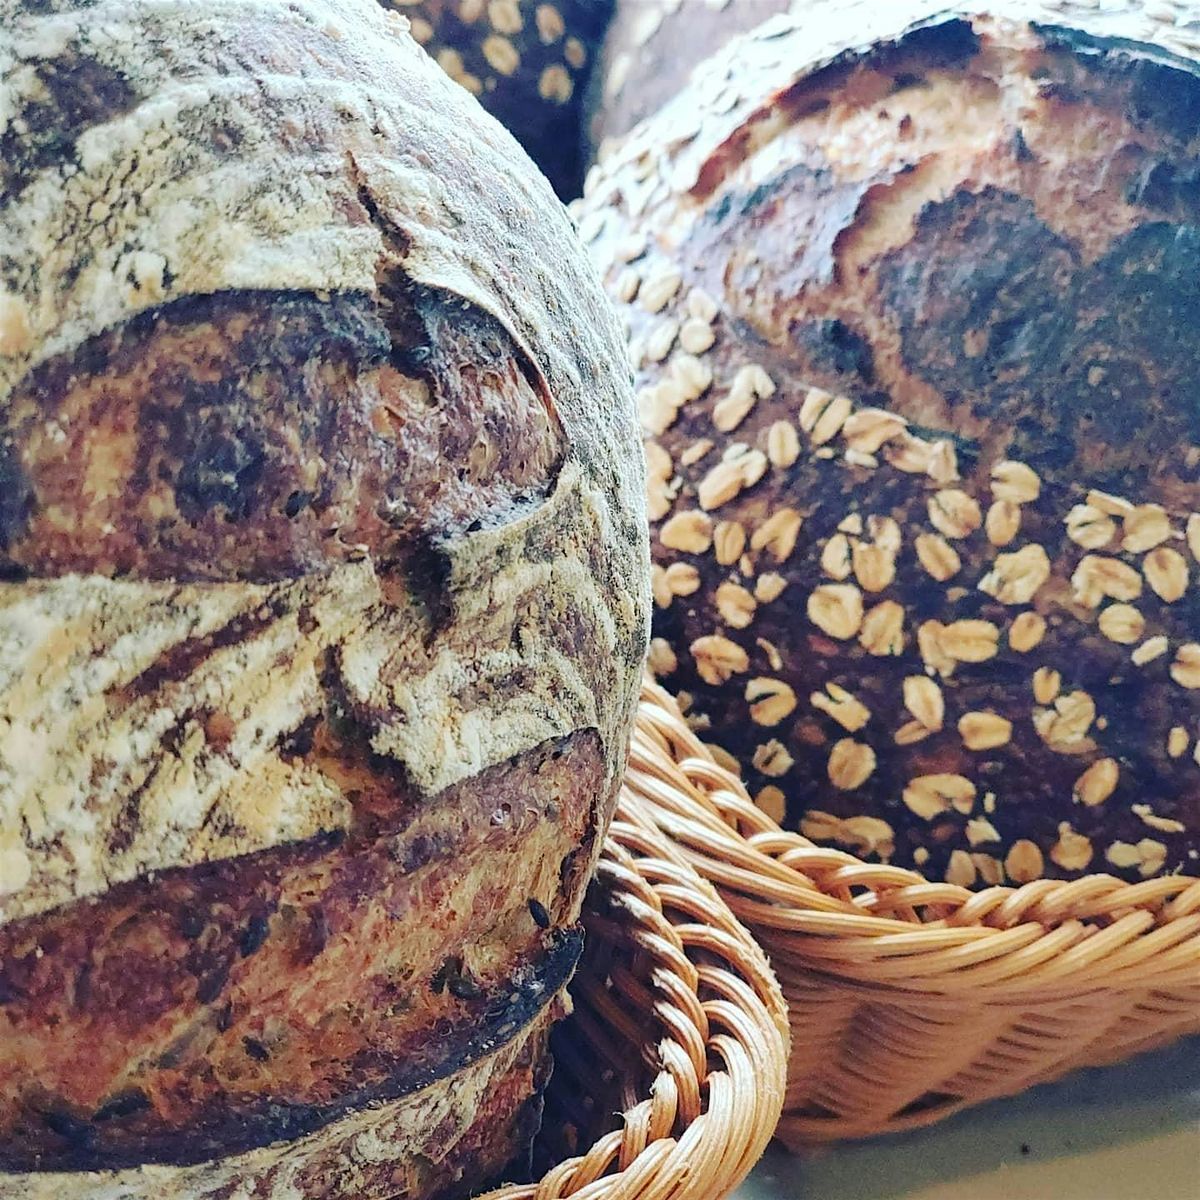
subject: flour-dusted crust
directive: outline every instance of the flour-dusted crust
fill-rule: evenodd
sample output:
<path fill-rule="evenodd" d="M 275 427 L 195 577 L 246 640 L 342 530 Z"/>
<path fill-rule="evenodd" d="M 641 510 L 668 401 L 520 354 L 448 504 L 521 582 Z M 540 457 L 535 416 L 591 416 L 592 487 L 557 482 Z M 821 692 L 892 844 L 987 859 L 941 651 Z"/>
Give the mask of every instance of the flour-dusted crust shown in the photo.
<path fill-rule="evenodd" d="M 683 697 L 695 726 L 741 763 L 760 803 L 807 835 L 969 885 L 1108 871 L 1133 879 L 1200 870 L 1200 423 L 1190 397 L 1200 383 L 1195 298 L 1200 31 L 1186 6 L 997 4 L 804 4 L 700 65 L 688 90 L 632 134 L 592 176 L 576 217 L 627 320 L 647 446 L 657 605 L 652 665 Z"/>
<path fill-rule="evenodd" d="M 632 436 L 613 321 L 576 255 L 570 228 L 516 152 L 427 62 L 393 17 L 357 3 L 336 14 L 322 5 L 114 3 L 36 16 L 6 3 L 4 105 L 10 116 L 2 229 L 7 253 L 3 279 L 7 353 L 0 360 L 0 398 L 8 423 L 4 466 L 28 503 L 6 515 L 5 559 L 33 579 L 5 587 L 5 635 L 28 656 L 19 673 L 32 694 L 4 693 L 10 727 L 50 722 L 60 737 L 68 714 L 42 695 L 58 687 L 74 711 L 145 670 L 170 648 L 273 601 L 294 640 L 298 610 L 331 615 L 316 644 L 350 641 L 347 683 L 363 703 L 383 701 L 398 647 L 428 639 L 442 623 L 453 642 L 458 623 L 415 603 L 380 604 L 380 578 L 357 538 L 335 536 L 366 507 L 407 498 L 372 495 L 354 505 L 315 551 L 258 566 L 204 555 L 224 543 L 194 539 L 175 557 L 148 535 L 175 520 L 181 485 L 131 473 L 105 489 L 88 478 L 122 442 L 103 426 L 82 432 L 75 466 L 84 484 L 46 513 L 37 499 L 54 458 L 45 445 L 76 434 L 12 411 L 24 380 L 145 313 L 164 313 L 189 297 L 248 291 L 241 309 L 253 325 L 256 292 L 378 294 L 379 280 L 398 277 L 494 319 L 548 415 L 528 436 L 529 454 L 546 454 L 538 496 L 530 478 L 463 514 L 431 510 L 424 528 L 374 529 L 379 553 L 401 557 L 422 538 L 466 635 L 458 647 L 430 643 L 425 682 L 399 683 L 398 710 L 424 708 L 428 719 L 375 732 L 378 750 L 410 743 L 400 758 L 420 785 L 434 790 L 550 736 L 587 726 L 621 730 L 641 627 L 638 474 L 621 448 Z M 144 861 L 67 872 L 78 884 L 51 883 L 79 792 L 42 788 L 37 803 L 50 835 L 41 839 L 17 807 L 5 827 L 25 825 L 22 887 L 8 887 L 1 912 L 9 920 L 102 888 L 104 880 L 211 858 L 198 844 L 162 847 L 155 828 Z M 562 633 L 531 619 L 522 635 L 467 671 L 484 626 L 506 630 L 530 591 L 546 609 L 574 608 L 590 628 L 575 648 L 605 686 L 584 685 L 551 640 Z M 33 118 L 49 101 L 36 62 L 60 63 L 56 87 L 77 86 L 96 102 L 67 139 L 52 140 Z M 345 822 L 337 806 L 315 781 L 307 805 L 273 833 L 253 814 L 244 851 Z M 298 681 L 273 680 L 293 727 L 314 708 L 316 648 L 303 647 Z M 68 620 L 103 666 L 61 682 L 35 674 L 41 656 L 53 672 L 72 673 L 53 645 Z M 503 728 L 471 712 L 517 668 L 535 663 L 553 674 L 495 702 Z M 239 645 L 204 692 L 253 687 L 252 651 Z M 107 505 L 123 520 L 88 527 L 89 540 L 52 558 L 40 548 Z M 53 753 L 38 756 L 2 794 L 8 806 L 32 802 L 25 789 L 55 766 Z M 138 559 L 113 561 L 136 504 L 147 535 Z M 266 488 L 210 502 L 222 515 L 271 497 Z M 236 49 L 248 62 L 241 75 L 215 73 Z M 113 111 L 93 77 L 122 81 Z M 388 396 L 403 422 L 409 376 Z M 108 411 L 125 416 L 140 397 L 109 399 Z M 73 743 L 60 756 L 71 772 L 82 759 Z M 419 161 L 425 144 L 437 149 L 438 163 Z M 174 586 L 188 569 L 205 582 Z M 323 344 L 316 329 L 308 353 L 318 359 Z M 470 688 L 470 712 L 455 693 Z"/>
<path fill-rule="evenodd" d="M 159 1164 L 178 1196 L 200 1195 L 184 1166 L 311 1135 L 357 1111 L 469 1073 L 483 1052 L 470 1035 L 517 996 L 538 997 L 498 1024 L 505 1045 L 543 1017 L 563 979 L 562 956 L 615 797 L 643 652 L 648 595 L 642 474 L 620 335 L 567 219 L 514 143 L 414 45 L 404 20 L 369 3 L 111 2 L 43 5 L 0 0 L 0 1019 L 0 1171 L 52 1170 L 56 1195 L 93 1195 L 89 1168 Z M 512 1147 L 498 1098 L 478 1117 L 479 1145 L 454 1169 L 475 1182 Z M 542 1070 L 532 1059 L 521 1086 L 507 1098 L 519 1108 Z M 289 1195 L 281 1174 L 262 1195 Z M 357 1185 L 330 1173 L 327 1192 Z"/>

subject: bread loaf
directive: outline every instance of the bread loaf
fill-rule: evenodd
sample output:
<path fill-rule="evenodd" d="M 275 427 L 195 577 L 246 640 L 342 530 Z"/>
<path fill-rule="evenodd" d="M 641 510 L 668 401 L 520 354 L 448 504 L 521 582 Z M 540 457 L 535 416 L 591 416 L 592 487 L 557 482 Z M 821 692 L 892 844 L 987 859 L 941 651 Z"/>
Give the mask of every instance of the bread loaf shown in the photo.
<path fill-rule="evenodd" d="M 588 133 L 593 153 L 607 142 L 622 136 L 673 98 L 686 84 L 693 69 L 716 52 L 734 36 L 750 30 L 805 0 L 618 0 L 606 33 L 596 70 L 588 87 Z"/>
<path fill-rule="evenodd" d="M 644 647 L 648 568 L 640 455 L 618 330 L 564 213 L 514 142 L 422 53 L 397 17 L 369 1 L 113 0 L 45 5 L 0 0 L 0 1016 L 0 1198 L 204 1200 L 466 1195 L 524 1150 L 537 1123 L 547 1032 L 576 959 L 578 908 L 614 802 Z"/>
<path fill-rule="evenodd" d="M 409 17 L 413 35 L 450 76 L 478 98 L 479 102 L 515 135 L 565 201 L 580 195 L 583 165 L 583 106 L 586 89 L 614 0 L 381 0 L 387 6 Z"/>
<path fill-rule="evenodd" d="M 595 176 L 577 216 L 627 321 L 646 438 L 657 610 L 651 664 L 690 704 L 691 721 L 744 768 L 759 803 L 810 837 L 969 886 L 1106 872 L 1133 879 L 1200 870 L 1200 418 L 1192 398 L 1200 382 L 1198 127 L 1200 30 L 1125 6 L 993 4 L 987 16 L 910 3 L 811 5 L 768 37 L 749 36 L 701 68 L 692 87 L 633 135 Z"/>

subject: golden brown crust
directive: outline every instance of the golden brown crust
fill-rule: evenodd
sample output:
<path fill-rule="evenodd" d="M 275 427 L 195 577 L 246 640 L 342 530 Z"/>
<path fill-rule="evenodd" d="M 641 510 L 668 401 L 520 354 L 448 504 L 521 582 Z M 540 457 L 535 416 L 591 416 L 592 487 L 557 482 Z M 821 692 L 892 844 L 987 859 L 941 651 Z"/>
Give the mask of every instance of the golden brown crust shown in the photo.
<path fill-rule="evenodd" d="M 702 79 L 615 152 L 577 214 L 627 318 L 648 447 L 657 609 L 651 664 L 688 702 L 693 723 L 742 764 L 761 803 L 808 835 L 970 885 L 1106 870 L 1133 879 L 1200 868 L 1200 567 L 1200 424 L 1187 398 L 1200 383 L 1192 283 L 1198 262 L 1190 187 L 1200 146 L 1182 113 L 1200 107 L 1200 75 L 1182 34 L 1150 29 L 1139 8 L 1055 17 L 1039 5 L 999 5 L 985 18 L 908 5 L 808 7 L 794 32 L 746 38 L 702 68 Z M 719 76 L 736 99 L 732 107 L 706 97 Z M 1152 32 L 1171 50 L 1135 43 Z"/>
<path fill-rule="evenodd" d="M 37 4 L 0 0 L 0 108 L 7 113 L 0 197 L 0 876 L 0 1101 L 5 1195 L 223 1197 L 244 1178 L 265 1198 L 470 1191 L 527 1137 L 541 1075 L 541 1029 L 571 962 L 572 927 L 615 796 L 644 648 L 647 558 L 636 435 L 617 329 L 557 202 L 511 141 L 423 56 L 398 19 L 371 3 L 161 3 Z"/>
<path fill-rule="evenodd" d="M 379 304 L 373 297 L 238 292 L 184 299 L 151 311 L 33 370 L 11 396 L 7 426 L 0 568 L 40 576 L 93 573 L 126 578 L 268 582 L 370 557 L 388 574 L 409 574 L 422 546 L 545 493 L 566 451 L 554 409 L 525 379 L 515 343 L 494 319 L 418 288 Z"/>
<path fill-rule="evenodd" d="M 547 1046 L 551 1023 L 560 1017 L 568 1001 L 562 993 L 552 998 L 514 1038 L 454 1075 L 395 1101 L 364 1107 L 305 1136 L 213 1160 L 183 1166 L 155 1164 L 113 1171 L 16 1173 L 0 1176 L 5 1200 L 61 1200 L 65 1197 L 121 1196 L 121 1200 L 154 1200 L 166 1196 L 198 1200 L 225 1200 L 239 1193 L 265 1197 L 306 1198 L 419 1196 L 447 1200 L 474 1193 L 479 1185 L 506 1178 L 525 1154 L 542 1117 L 540 1097 L 550 1068 Z"/>

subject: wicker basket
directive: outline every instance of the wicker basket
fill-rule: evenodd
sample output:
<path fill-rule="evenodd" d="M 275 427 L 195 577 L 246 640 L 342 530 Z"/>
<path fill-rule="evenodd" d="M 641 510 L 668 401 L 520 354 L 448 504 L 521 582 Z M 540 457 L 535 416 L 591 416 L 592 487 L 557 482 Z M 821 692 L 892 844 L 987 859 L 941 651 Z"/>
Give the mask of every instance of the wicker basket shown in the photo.
<path fill-rule="evenodd" d="M 788 1018 L 783 996 L 762 952 L 711 887 L 695 873 L 627 790 L 608 838 L 585 913 L 587 948 L 572 990 L 575 1012 L 554 1034 L 555 1064 L 538 1158 L 549 1165 L 539 1183 L 492 1191 L 484 1200 L 723 1200 L 741 1183 L 769 1143 L 783 1105 L 788 1051 Z"/>
<path fill-rule="evenodd" d="M 783 831 L 753 804 L 737 776 L 722 768 L 684 722 L 670 695 L 649 683 L 645 686 L 626 787 L 626 810 L 666 832 L 696 871 L 716 885 L 731 909 L 767 950 L 790 1005 L 792 1053 L 780 1139 L 794 1146 L 920 1127 L 982 1100 L 1013 1094 L 1079 1067 L 1110 1063 L 1200 1030 L 1200 880 L 1168 876 L 1132 885 L 1105 875 L 973 892 L 888 865 L 872 864 Z"/>

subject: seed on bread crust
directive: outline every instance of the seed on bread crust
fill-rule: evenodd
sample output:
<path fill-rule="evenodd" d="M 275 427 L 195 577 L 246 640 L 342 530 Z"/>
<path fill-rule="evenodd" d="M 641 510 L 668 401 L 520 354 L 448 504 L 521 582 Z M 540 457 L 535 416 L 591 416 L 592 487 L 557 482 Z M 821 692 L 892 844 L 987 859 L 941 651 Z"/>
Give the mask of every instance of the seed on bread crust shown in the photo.
<path fill-rule="evenodd" d="M 851 54 L 856 73 L 890 97 L 883 117 L 841 79 L 802 77 L 834 106 L 823 117 L 798 116 L 764 90 L 759 71 L 739 68 L 736 87 L 787 134 L 766 153 L 736 114 L 722 135 L 699 133 L 676 155 L 664 116 L 657 141 L 602 169 L 613 247 L 631 230 L 649 233 L 638 286 L 672 268 L 706 289 L 694 313 L 679 291 L 657 315 L 626 303 L 631 339 L 647 339 L 659 319 L 701 320 L 717 337 L 695 360 L 712 366 L 712 395 L 681 404 L 663 436 L 673 470 L 650 494 L 676 511 L 710 511 L 717 525 L 711 554 L 696 557 L 702 591 L 659 611 L 661 631 L 677 647 L 745 618 L 750 668 L 720 688 L 704 684 L 687 653 L 679 653 L 681 686 L 700 694 L 723 744 L 748 761 L 760 743 L 741 694 L 751 677 L 786 681 L 800 702 L 772 731 L 793 764 L 774 780 L 747 766 L 751 790 L 774 785 L 786 795 L 790 827 L 821 828 L 830 844 L 852 846 L 851 820 L 882 820 L 894 836 L 857 844 L 891 847 L 895 861 L 988 886 L 1111 869 L 1105 847 L 1156 835 L 1170 850 L 1163 869 L 1199 873 L 1200 794 L 1192 751 L 1200 725 L 1200 661 L 1193 661 L 1199 623 L 1200 511 L 1189 491 L 1200 457 L 1200 419 L 1118 379 L 1116 361 L 1155 373 L 1178 355 L 1166 342 L 1151 355 L 1144 313 L 1169 326 L 1176 286 L 1157 273 L 1147 230 L 1173 228 L 1180 218 L 1131 198 L 1065 196 L 1051 157 L 1018 157 L 1022 137 L 1061 148 L 1059 124 L 1021 106 L 1036 30 L 1019 46 L 988 22 L 971 22 L 986 50 L 931 73 L 915 46 L 895 51 L 931 95 L 964 97 L 985 75 L 1012 106 L 976 114 L 990 134 L 1006 128 L 965 177 L 960 132 L 924 111 L 911 113 L 921 150 L 958 188 L 943 195 L 917 171 L 901 176 L 918 206 L 884 247 L 865 214 L 899 218 L 893 193 L 870 195 L 873 161 L 860 138 L 845 136 L 833 162 L 823 135 L 851 118 L 876 125 L 901 171 L 917 164 L 898 126 L 912 98 L 865 55 Z M 895 781 L 956 775 L 977 789 L 973 812 L 918 816 Z M 1105 105 L 1127 86 L 1116 72 L 1072 105 L 1112 136 L 1112 150 L 1071 147 L 1107 179 L 1126 128 Z M 1122 319 L 1105 328 L 1103 356 L 1084 337 L 1097 320 L 1074 287 L 1091 271 L 1096 292 L 1125 298 Z M 871 749 L 876 765 L 858 787 L 838 788 L 829 773 L 833 747 L 844 739 Z M 1043 313 L 1053 314 L 1056 336 L 1021 343 L 1020 367 L 1004 356 L 1014 328 L 1035 328 Z M 1046 59 L 1048 75 L 1075 96 L 1080 82 L 1068 52 Z M 1164 163 L 1175 161 L 1166 131 L 1153 116 L 1140 127 Z M 795 513 L 779 559 L 768 536 L 781 509 Z M 1111 796 L 1093 804 L 1111 764 L 1119 774 Z M 665 378 L 664 365 L 642 366 L 639 386 Z M 690 470 L 683 453 L 702 441 L 713 444 Z M 1084 219 L 1089 205 L 1108 214 L 1102 227 Z M 760 389 L 750 377 L 758 363 L 771 386 Z M 818 183 L 791 167 L 825 169 Z M 832 761 L 846 780 L 845 747 Z M 1142 857 L 1124 875 L 1141 878 Z M 1005 263 L 1001 292 L 990 282 Z"/>

